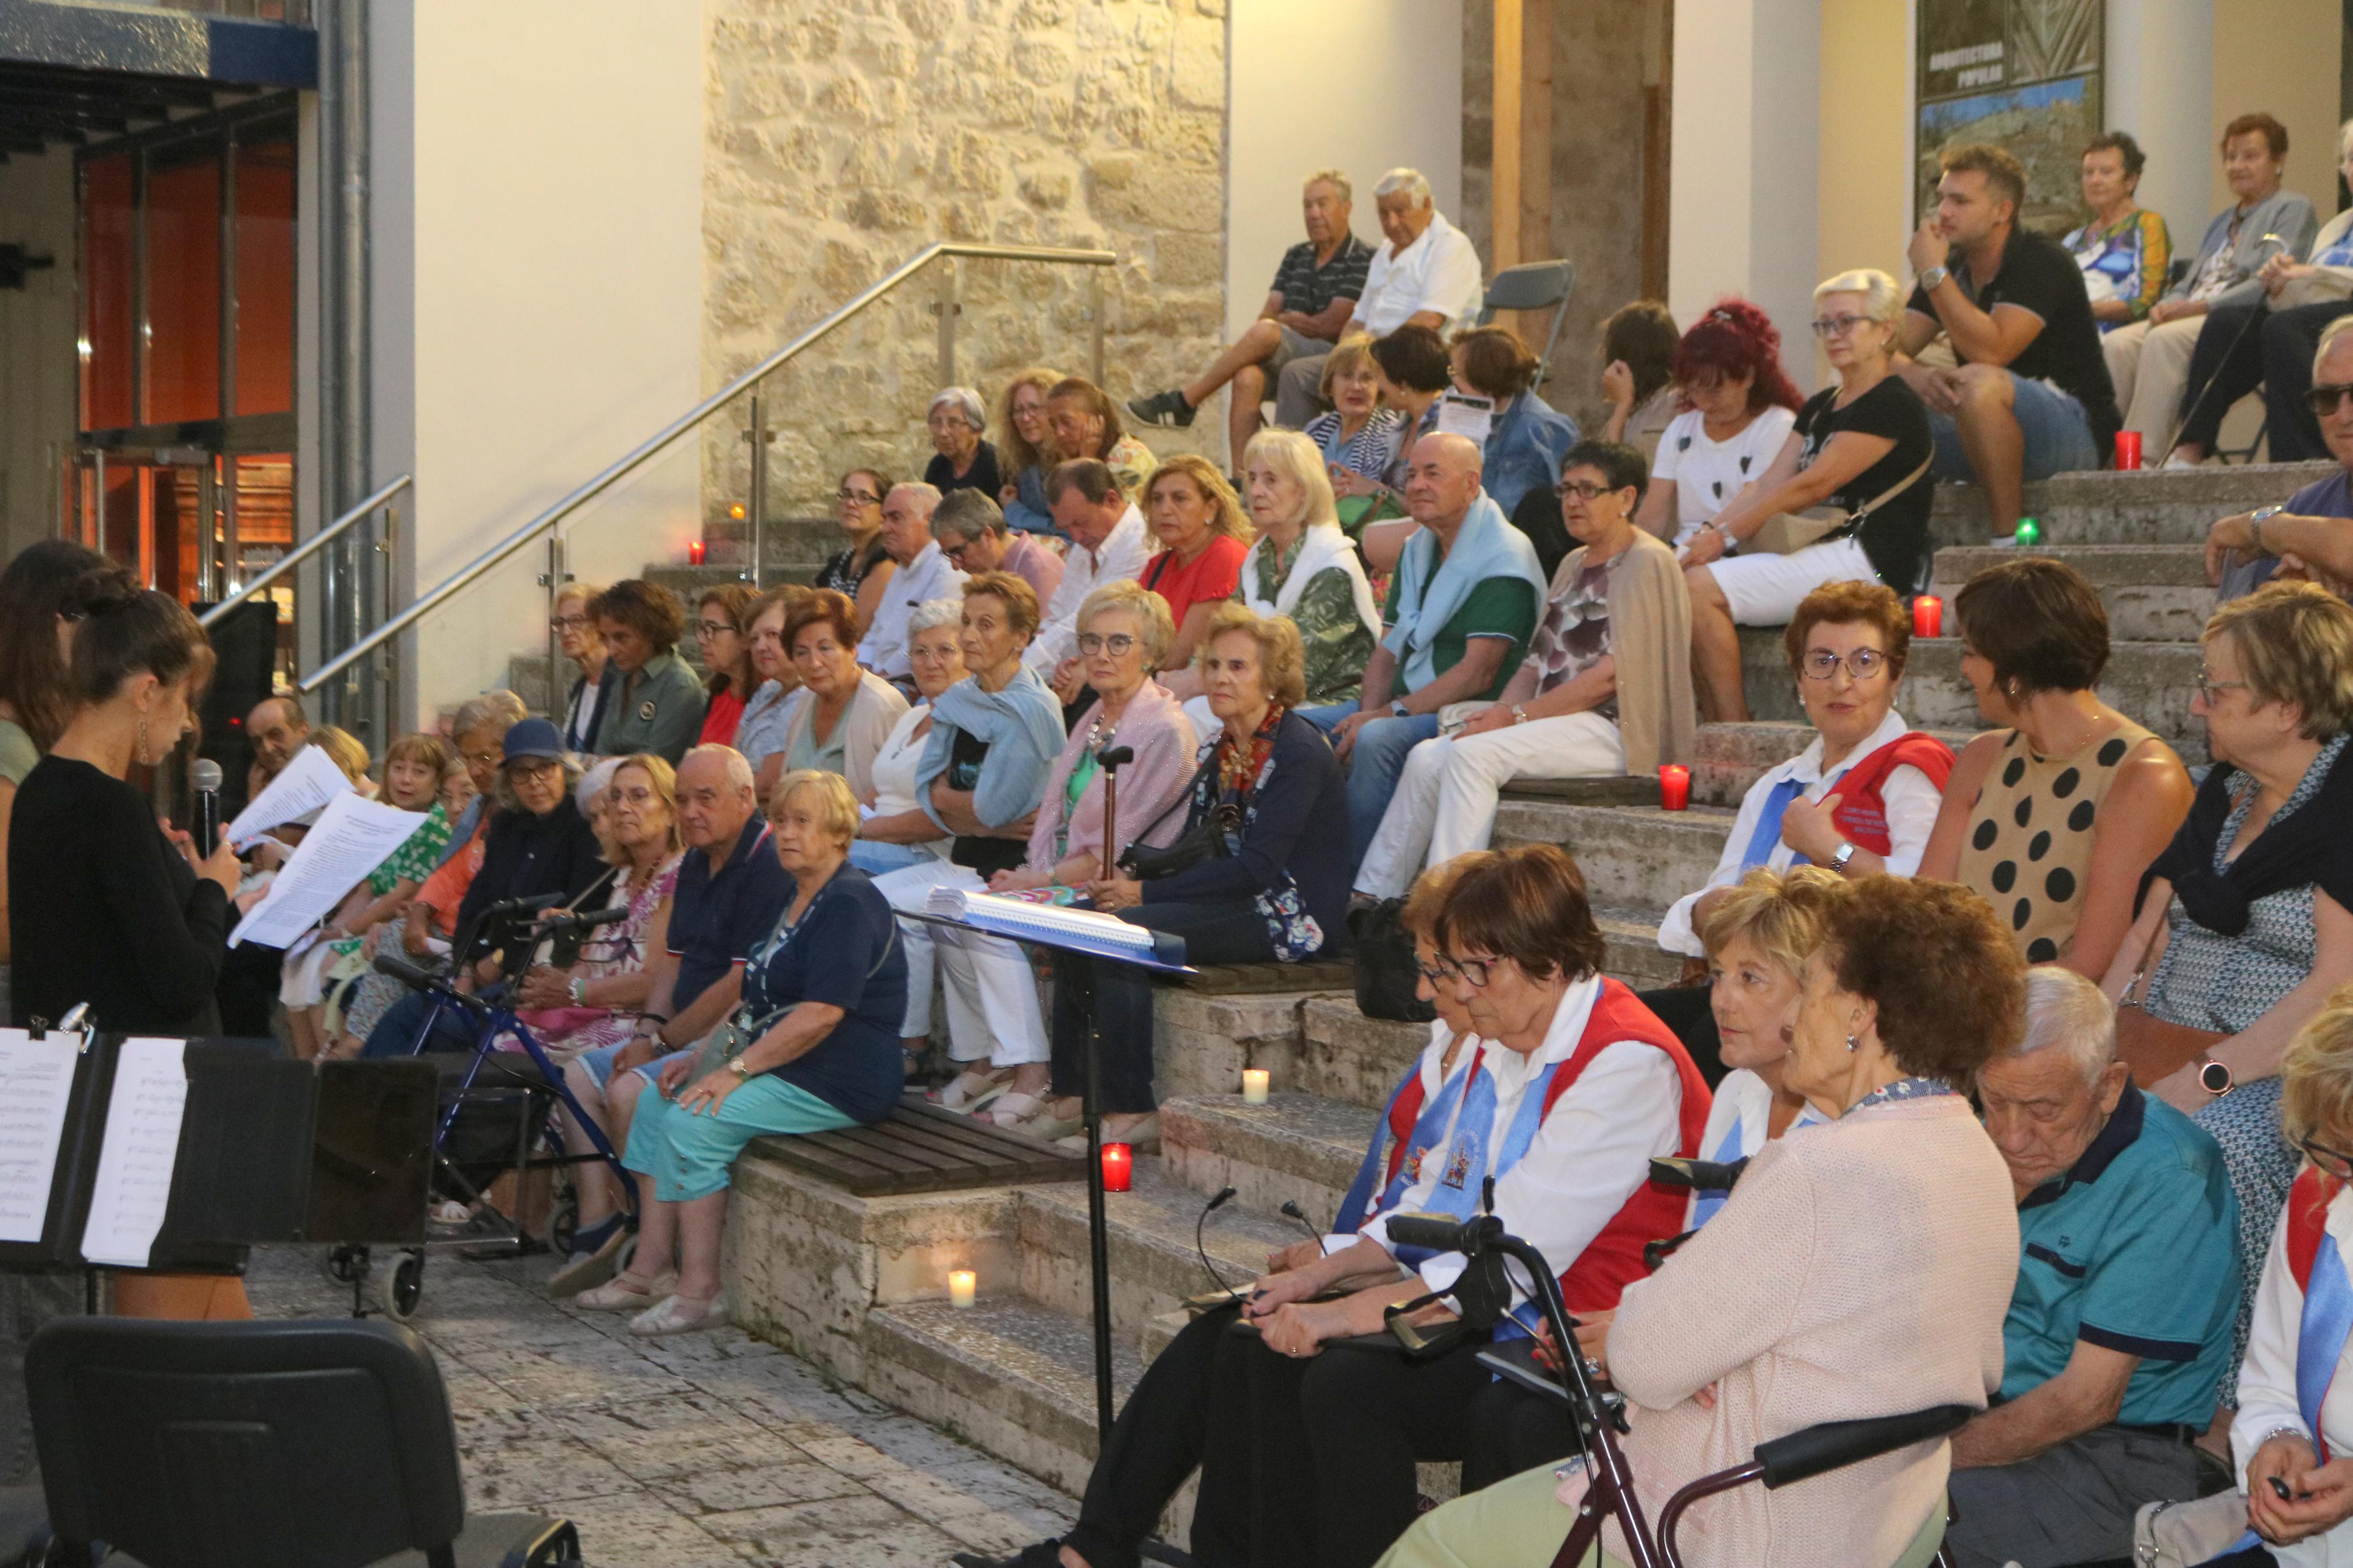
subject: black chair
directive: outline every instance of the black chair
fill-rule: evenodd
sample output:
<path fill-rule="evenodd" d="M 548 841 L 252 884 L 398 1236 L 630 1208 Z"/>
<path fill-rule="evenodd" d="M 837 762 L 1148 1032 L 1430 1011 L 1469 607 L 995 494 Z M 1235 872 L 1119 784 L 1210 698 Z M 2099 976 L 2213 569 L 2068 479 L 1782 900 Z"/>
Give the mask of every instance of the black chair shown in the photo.
<path fill-rule="evenodd" d="M 146 1568 L 357 1568 L 388 1560 L 431 1568 L 577 1568 L 581 1550 L 570 1522 L 519 1514 L 467 1518 L 456 1435 L 442 1380 L 425 1343 L 407 1329 L 377 1321 L 185 1322 L 71 1317 L 45 1323 L 28 1343 L 25 1371 L 54 1544 L 51 1562 L 88 1562 L 87 1543 L 101 1542 Z"/>

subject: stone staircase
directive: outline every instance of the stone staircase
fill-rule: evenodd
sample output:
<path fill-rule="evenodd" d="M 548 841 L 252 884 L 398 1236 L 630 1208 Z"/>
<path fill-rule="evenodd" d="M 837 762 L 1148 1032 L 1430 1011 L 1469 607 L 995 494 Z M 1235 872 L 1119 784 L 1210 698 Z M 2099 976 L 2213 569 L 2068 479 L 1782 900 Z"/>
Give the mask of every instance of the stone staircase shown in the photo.
<path fill-rule="evenodd" d="M 1071 1492 L 1082 1487 L 1095 1450 L 1084 1188 L 1071 1184 L 860 1201 L 794 1173 L 754 1147 L 738 1168 L 731 1269 L 737 1319 L 878 1396 Z M 1181 1321 L 1180 1300 L 1215 1284 L 1194 1244 L 1194 1227 L 1210 1196 L 1230 1185 L 1237 1194 L 1201 1225 L 1201 1247 L 1222 1280 L 1239 1283 L 1261 1268 L 1267 1251 L 1307 1234 L 1280 1208 L 1294 1203 L 1316 1227 L 1329 1224 L 1391 1089 L 1427 1038 L 1426 1027 L 1362 1018 L 1349 994 L 1311 991 L 1237 993 L 1173 987 L 1158 993 L 1155 1033 L 1163 1149 L 1138 1160 L 1134 1191 L 1109 1199 L 1115 1376 L 1120 1398 Z M 2050 553 L 2077 565 L 2100 589 L 2117 637 L 2102 693 L 2200 763 L 2204 738 L 2186 709 L 2199 663 L 2196 633 L 2211 606 L 2199 547 L 2213 518 L 2286 496 L 2327 469 L 2253 467 L 2165 473 L 2065 476 L 2028 491 Z M 1671 983 L 1679 965 L 1653 942 L 1660 912 L 1713 870 L 1741 795 L 1760 773 L 1809 742 L 1775 628 L 1743 633 L 1755 722 L 1703 730 L 1689 812 L 1587 802 L 1534 790 L 1508 791 L 1497 822 L 1497 842 L 1555 841 L 1577 856 L 1609 942 L 1609 971 L 1638 988 Z M 1980 726 L 1954 637 L 1916 642 L 1899 706 L 1910 720 L 1958 745 Z M 1948 598 L 1969 574 L 2017 550 L 1989 545 L 1982 509 L 1967 489 L 1939 495 L 1934 590 Z M 951 1267 L 978 1271 L 980 1304 L 958 1312 L 944 1300 Z M 1245 1066 L 1271 1072 L 1271 1102 L 1253 1108 L 1236 1092 Z M 1188 1506 L 1182 1498 L 1166 1525 L 1180 1531 Z M 1425 1487 L 1442 1493 L 1448 1479 L 1425 1471 Z"/>

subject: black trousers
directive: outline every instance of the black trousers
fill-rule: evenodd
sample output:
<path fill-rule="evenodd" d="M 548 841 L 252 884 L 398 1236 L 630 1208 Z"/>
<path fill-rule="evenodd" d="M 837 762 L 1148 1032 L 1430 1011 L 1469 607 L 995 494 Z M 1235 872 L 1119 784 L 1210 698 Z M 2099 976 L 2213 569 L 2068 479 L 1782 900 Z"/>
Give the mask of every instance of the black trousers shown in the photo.
<path fill-rule="evenodd" d="M 2224 416 L 2238 400 L 2259 386 L 2263 381 L 2265 305 L 2258 304 L 2217 306 L 2209 310 L 2193 350 L 2182 408 L 2184 421 L 2177 441 L 2198 446 L 2211 455 Z M 2155 462 L 2156 454 L 2145 454 L 2144 461 Z"/>
<path fill-rule="evenodd" d="M 1469 1419 L 1468 1446 L 1462 1460 L 1461 1489 L 1465 1494 L 1538 1467 L 1558 1462 L 1582 1450 L 1567 1405 L 1535 1394 L 1512 1382 L 1497 1379 L 1475 1394 Z"/>
<path fill-rule="evenodd" d="M 1638 997 L 1676 1037 L 1684 1047 L 1712 1091 L 1727 1072 L 1721 1060 L 1721 1036 L 1712 1010 L 1712 987 L 1704 985 L 1664 987 L 1638 994 Z"/>
<path fill-rule="evenodd" d="M 2331 456 L 2305 399 L 2313 384 L 2312 367 L 2320 335 L 2329 322 L 2353 310 L 2353 300 L 2339 302 L 2307 305 L 2271 312 L 2261 330 L 2269 456 L 2274 462 L 2324 460 Z"/>
<path fill-rule="evenodd" d="M 1059 1096 L 1081 1095 L 1084 1081 L 1084 1003 L 1092 997 L 1101 1038 L 1102 1109 L 1107 1113 L 1134 1114 L 1155 1110 L 1152 980 L 1148 972 L 1082 955 L 1057 954 L 1051 1032 L 1052 1092 Z M 1187 962 L 1195 965 L 1271 961 L 1275 953 L 1263 921 L 1249 903 L 1147 903 L 1120 912 L 1128 922 L 1185 938 Z"/>

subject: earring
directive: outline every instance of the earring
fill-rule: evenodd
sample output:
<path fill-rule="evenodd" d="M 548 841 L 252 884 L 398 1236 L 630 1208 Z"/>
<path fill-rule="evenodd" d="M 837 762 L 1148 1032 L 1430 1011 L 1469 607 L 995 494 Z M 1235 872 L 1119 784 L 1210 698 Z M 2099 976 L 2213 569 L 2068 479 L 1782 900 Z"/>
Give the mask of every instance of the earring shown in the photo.
<path fill-rule="evenodd" d="M 144 714 L 137 717 L 136 747 L 136 760 L 142 765 L 151 765 L 151 759 L 148 753 L 147 732 Z"/>
<path fill-rule="evenodd" d="M 1857 1036 L 1853 1033 L 1850 1033 L 1846 1037 L 1845 1047 L 1848 1052 L 1853 1054 L 1859 1047 L 1859 1041 Z"/>

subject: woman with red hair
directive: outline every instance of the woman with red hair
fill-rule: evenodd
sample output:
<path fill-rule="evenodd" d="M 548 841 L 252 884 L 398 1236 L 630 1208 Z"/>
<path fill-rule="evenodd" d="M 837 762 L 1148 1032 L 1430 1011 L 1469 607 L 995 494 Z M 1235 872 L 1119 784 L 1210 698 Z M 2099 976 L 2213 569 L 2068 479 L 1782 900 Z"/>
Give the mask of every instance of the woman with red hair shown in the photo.
<path fill-rule="evenodd" d="M 1683 390 L 1684 409 L 1666 426 L 1652 461 L 1651 482 L 1635 521 L 1648 531 L 1679 548 L 1717 515 L 1746 484 L 1763 475 L 1788 438 L 1803 399 L 1780 365 L 1780 335 L 1762 309 L 1744 300 L 1728 297 L 1682 336 L 1675 357 L 1672 376 Z"/>

